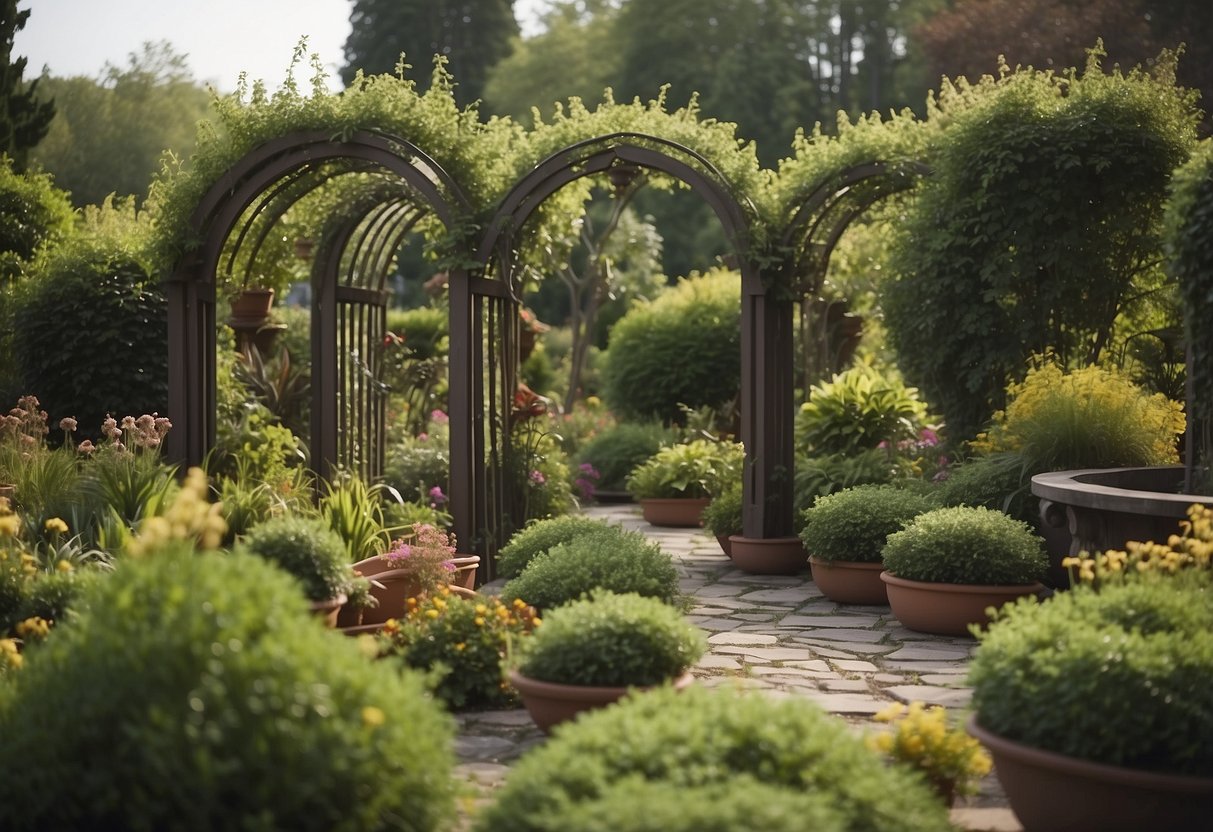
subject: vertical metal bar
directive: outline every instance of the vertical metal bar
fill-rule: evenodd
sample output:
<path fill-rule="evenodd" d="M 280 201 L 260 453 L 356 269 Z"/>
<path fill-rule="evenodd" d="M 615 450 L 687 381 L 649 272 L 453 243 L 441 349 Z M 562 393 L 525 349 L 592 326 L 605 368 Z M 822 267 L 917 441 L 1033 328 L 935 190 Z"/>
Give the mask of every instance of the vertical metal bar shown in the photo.
<path fill-rule="evenodd" d="M 476 486 L 473 432 L 474 428 L 473 407 L 474 372 L 479 373 L 472 348 L 474 329 L 472 307 L 473 299 L 467 274 L 461 270 L 454 270 L 449 274 L 448 309 L 449 342 L 448 363 L 450 466 L 448 492 L 454 524 L 453 528 L 460 551 L 480 553 L 480 547 L 475 535 L 476 503 L 474 497 Z M 482 556 L 479 579 L 489 580 L 487 558 Z"/>

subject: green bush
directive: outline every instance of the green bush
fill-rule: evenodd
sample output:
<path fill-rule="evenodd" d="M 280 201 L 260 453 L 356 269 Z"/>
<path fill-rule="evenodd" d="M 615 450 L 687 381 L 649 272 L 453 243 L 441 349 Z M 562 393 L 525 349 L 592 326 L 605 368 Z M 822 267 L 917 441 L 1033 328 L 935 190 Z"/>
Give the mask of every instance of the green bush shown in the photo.
<path fill-rule="evenodd" d="M 1105 586 L 1096 591 L 1085 585 L 1056 595 L 1044 603 L 1007 605 L 984 635 L 969 671 L 974 707 L 982 727 L 1013 740 L 1061 754 L 1117 766 L 1206 777 L 1213 776 L 1213 632 L 1213 589 L 1197 575 L 1185 579 L 1145 580 Z"/>
<path fill-rule="evenodd" d="M 1068 367 L 1101 359 L 1101 348 L 1125 334 L 1117 328 L 1140 314 L 1162 284 L 1160 222 L 1172 171 L 1187 158 L 1195 143 L 1198 112 L 1191 93 L 1174 86 L 1174 60 L 1164 57 L 1146 72 L 1104 72 L 1095 60 L 1082 73 L 1017 71 L 973 85 L 945 86 L 929 118 L 946 124 L 928 160 L 933 174 L 922 181 L 892 252 L 893 278 L 883 288 L 884 317 L 902 370 L 942 412 L 953 438 L 971 437 L 1003 402 L 1006 379 L 1021 378 L 1028 355 L 1053 346 Z"/>
<path fill-rule="evenodd" d="M 800 535 L 807 551 L 822 561 L 881 562 L 881 554 L 889 535 L 900 530 L 914 518 L 936 507 L 936 503 L 927 496 L 889 485 L 863 485 L 819 498 L 814 505 L 803 513 L 804 525 Z"/>
<path fill-rule="evenodd" d="M 497 571 L 500 576 L 511 578 L 520 575 L 535 557 L 558 545 L 574 540 L 584 534 L 592 533 L 610 526 L 606 522 L 578 514 L 572 514 L 548 519 L 534 521 L 516 533 L 498 554 Z"/>
<path fill-rule="evenodd" d="M 449 317 L 445 308 L 427 306 L 403 310 L 390 309 L 387 318 L 387 326 L 390 331 L 404 338 L 413 358 L 423 360 L 445 356 L 448 351 L 448 339 Z"/>
<path fill-rule="evenodd" d="M 741 775 L 725 782 L 691 786 L 668 781 L 648 781 L 640 774 L 620 779 L 606 786 L 593 798 L 571 803 L 544 816 L 542 825 L 528 828 L 585 832 L 750 832 L 757 829 L 766 832 L 844 832 L 848 827 L 842 812 L 833 807 L 829 795 L 818 793 L 800 793 L 791 789 L 769 785 L 749 775 Z"/>
<path fill-rule="evenodd" d="M 40 261 L 36 276 L 29 279 L 16 300 L 13 312 L 13 349 L 25 391 L 36 391 L 48 412 L 76 417 L 83 432 L 94 431 L 110 413 L 166 413 L 168 397 L 167 302 L 157 280 L 131 251 L 133 230 L 117 228 L 69 240 Z"/>
<path fill-rule="evenodd" d="M 882 557 L 886 569 L 895 576 L 905 579 L 930 582 L 987 585 L 1028 585 L 1042 578 L 1048 566 L 1042 541 L 1029 526 L 1000 512 L 981 507 L 960 506 L 937 509 L 919 515 L 902 530 L 889 535 Z"/>
<path fill-rule="evenodd" d="M 699 498 L 710 497 L 722 492 L 728 484 L 740 481 L 745 458 L 745 449 L 740 443 L 720 442 L 699 439 L 663 448 L 633 470 L 627 479 L 627 489 L 635 499 L 662 498 Z"/>
<path fill-rule="evenodd" d="M 623 422 L 604 430 L 585 444 L 580 451 L 577 458 L 578 462 L 591 464 L 600 474 L 597 490 L 614 491 L 623 490 L 628 476 L 634 468 L 656 453 L 663 445 L 673 443 L 672 431 L 655 423 Z"/>
<path fill-rule="evenodd" d="M 0 778 L 0 795 L 7 829 L 160 829 L 211 830 L 223 828 L 323 830 L 448 829 L 452 813 L 452 723 L 424 692 L 418 677 L 366 660 L 346 637 L 327 632 L 306 611 L 296 585 L 277 569 L 247 554 L 201 555 L 184 546 L 122 563 L 112 575 L 91 585 L 81 603 L 81 615 L 57 627 L 39 651 L 31 651 L 23 669 L 0 688 L 0 766 L 22 776 Z"/>
<path fill-rule="evenodd" d="M 243 541 L 250 552 L 275 564 L 299 580 L 303 585 L 306 597 L 313 601 L 321 601 L 335 598 L 350 591 L 353 578 L 344 541 L 320 518 L 287 515 L 270 519 L 253 527 Z"/>
<path fill-rule="evenodd" d="M 603 374 L 606 400 L 613 411 L 622 418 L 636 420 L 657 419 L 667 423 L 679 420 L 682 412 L 679 405 L 717 407 L 737 397 L 740 385 L 740 292 L 737 274 L 725 271 L 717 271 L 684 280 L 649 303 L 637 304 L 613 326 Z"/>
<path fill-rule="evenodd" d="M 808 508 L 820 497 L 835 493 L 844 489 L 863 485 L 886 484 L 893 482 L 898 477 L 898 467 L 894 459 L 886 449 L 874 448 L 853 454 L 832 454 L 820 456 L 797 456 L 794 483 L 794 505 L 801 510 Z"/>
<path fill-rule="evenodd" d="M 1003 512 L 1032 526 L 1039 522 L 1038 501 L 1030 492 L 1030 478 L 1033 472 L 1026 471 L 1019 455 L 1011 452 L 971 458 L 950 468 L 947 477 L 938 484 L 938 500 L 943 505 L 984 507 Z"/>
<path fill-rule="evenodd" d="M 385 483 L 395 488 L 405 501 L 429 501 L 432 489 L 437 486 L 445 493 L 448 489 L 450 462 L 449 448 L 445 435 L 427 435 L 424 439 L 408 436 L 389 446 L 386 452 L 383 479 Z"/>
<path fill-rule="evenodd" d="M 867 364 L 860 364 L 833 376 L 831 381 L 812 386 L 808 402 L 802 404 L 796 416 L 795 427 L 797 446 L 802 452 L 820 456 L 839 453 L 848 454 L 875 448 L 883 442 L 891 445 L 914 438 L 927 419 L 927 406 L 918 398 L 916 388 L 905 386 L 895 374 L 882 372 Z"/>
<path fill-rule="evenodd" d="M 549 832 L 577 828 L 567 818 L 588 815 L 588 806 L 611 799 L 614 788 L 641 778 L 656 786 L 662 784 L 693 789 L 725 789 L 738 777 L 753 777 L 772 789 L 792 795 L 818 795 L 838 813 L 842 830 L 895 832 L 950 829 L 946 810 L 921 779 L 896 767 L 886 767 L 846 725 L 803 699 L 775 700 L 722 688 L 711 690 L 693 687 L 679 693 L 667 688 L 629 697 L 617 706 L 587 714 L 561 728 L 555 737 L 517 763 L 495 803 L 480 815 L 475 828 L 481 832 Z M 744 824 L 729 831 L 764 828 L 755 824 Z"/>
<path fill-rule="evenodd" d="M 611 526 L 596 530 L 588 531 L 535 557 L 519 576 L 509 581 L 501 591 L 506 599 L 520 598 L 544 610 L 552 609 L 599 588 L 621 594 L 631 592 L 673 603 L 678 595 L 678 576 L 669 556 L 639 533 Z"/>
<path fill-rule="evenodd" d="M 715 496 L 703 512 L 703 523 L 705 528 L 718 538 L 742 533 L 743 515 L 743 491 L 739 482 L 725 488 L 719 495 Z"/>
<path fill-rule="evenodd" d="M 700 630 L 685 619 L 680 612 L 659 600 L 638 595 L 596 591 L 592 596 L 559 607 L 546 616 L 542 627 L 521 646 L 519 667 L 520 673 L 532 679 L 563 684 L 612 687 L 657 685 L 680 676 L 704 654 L 706 642 Z"/>

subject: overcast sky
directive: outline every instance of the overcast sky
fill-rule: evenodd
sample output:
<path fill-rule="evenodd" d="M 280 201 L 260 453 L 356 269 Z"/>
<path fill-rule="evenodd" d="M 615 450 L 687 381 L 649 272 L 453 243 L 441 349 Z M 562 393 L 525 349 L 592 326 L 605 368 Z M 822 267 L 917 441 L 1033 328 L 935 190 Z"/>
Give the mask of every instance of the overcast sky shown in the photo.
<path fill-rule="evenodd" d="M 344 62 L 342 49 L 350 31 L 351 0 L 19 0 L 19 9 L 32 11 L 24 29 L 16 34 L 13 55 L 27 57 L 26 80 L 39 76 L 45 65 L 54 76 L 98 76 L 106 62 L 126 67 L 129 54 L 141 52 L 143 42 L 168 40 L 177 54 L 185 54 L 195 78 L 215 86 L 222 92 L 232 92 L 241 71 L 246 71 L 251 79 L 263 79 L 272 89 L 280 84 L 299 38 L 307 35 L 310 52 L 318 53 L 332 78 L 331 87 L 339 88 L 338 69 Z M 515 0 L 515 10 L 526 32 L 535 30 L 535 11 L 544 5 L 544 0 Z M 410 57 L 412 63 L 428 72 L 430 66 Z M 303 73 L 298 79 L 306 82 L 310 73 Z"/>

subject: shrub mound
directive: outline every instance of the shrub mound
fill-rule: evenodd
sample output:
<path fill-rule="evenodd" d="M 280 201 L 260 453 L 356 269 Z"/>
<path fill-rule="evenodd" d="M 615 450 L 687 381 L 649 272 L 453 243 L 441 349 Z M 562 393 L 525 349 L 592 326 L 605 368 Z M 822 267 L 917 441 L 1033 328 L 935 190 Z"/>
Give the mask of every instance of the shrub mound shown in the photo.
<path fill-rule="evenodd" d="M 623 422 L 604 430 L 585 444 L 578 454 L 578 462 L 591 464 L 600 474 L 596 489 L 602 491 L 620 491 L 625 488 L 626 480 L 631 471 L 658 451 L 663 445 L 673 441 L 672 432 L 656 423 Z"/>
<path fill-rule="evenodd" d="M 919 515 L 902 530 L 889 535 L 882 557 L 886 569 L 895 576 L 908 580 L 977 585 L 1028 585 L 1042 578 L 1048 565 L 1042 542 L 1029 526 L 1000 512 L 981 507 L 960 506 L 937 509 Z"/>
<path fill-rule="evenodd" d="M 986 633 L 968 673 L 980 725 L 1009 739 L 1070 756 L 1132 768 L 1208 777 L 1213 776 L 1213 667 L 1213 592 L 1207 579 L 1189 577 L 1136 581 L 1092 590 L 1088 585 L 1055 595 L 1045 603 L 1022 603 L 1006 606 Z"/>
<path fill-rule="evenodd" d="M 537 556 L 523 572 L 503 586 L 502 595 L 508 599 L 520 598 L 528 603 L 545 610 L 575 600 L 597 588 L 622 594 L 631 592 L 673 603 L 678 594 L 677 574 L 669 556 L 639 533 L 610 526 L 580 534 L 576 539 L 560 544 Z"/>
<path fill-rule="evenodd" d="M 426 694 L 418 677 L 365 659 L 348 639 L 326 631 L 307 613 L 296 584 L 265 561 L 245 554 L 207 555 L 179 548 L 124 562 L 108 579 L 91 584 L 80 604 L 81 615 L 62 624 L 0 691 L 0 767 L 21 776 L 0 778 L 0 799 L 7 829 L 222 829 L 238 821 L 243 829 L 354 830 L 449 828 L 452 805 L 452 723 Z"/>
<path fill-rule="evenodd" d="M 715 536 L 725 536 L 742 533 L 743 519 L 743 495 L 741 482 L 729 485 L 708 504 L 703 513 L 703 524 Z"/>
<path fill-rule="evenodd" d="M 862 485 L 818 498 L 814 505 L 803 513 L 805 524 L 800 537 L 810 554 L 824 561 L 878 562 L 889 535 L 900 530 L 915 517 L 933 509 L 936 505 L 927 495 L 888 485 Z"/>
<path fill-rule="evenodd" d="M 544 624 L 522 646 L 520 672 L 530 678 L 554 683 L 608 687 L 656 685 L 681 675 L 704 654 L 706 646 L 703 634 L 676 610 L 658 599 L 632 594 L 621 595 L 609 592 L 598 592 L 590 598 L 572 602 L 555 610 L 544 619 Z"/>
<path fill-rule="evenodd" d="M 349 564 L 346 546 L 342 539 L 324 520 L 289 515 L 270 519 L 254 527 L 245 539 L 245 544 L 252 553 L 275 564 L 302 582 L 306 596 L 313 601 L 330 600 L 350 590 L 353 576 Z"/>
<path fill-rule="evenodd" d="M 558 545 L 571 541 L 584 534 L 591 533 L 610 527 L 606 522 L 575 514 L 534 521 L 516 533 L 498 554 L 497 569 L 501 576 L 512 578 L 520 575 L 535 557 Z"/>
<path fill-rule="evenodd" d="M 514 768 L 496 803 L 480 814 L 475 828 L 481 832 L 551 832 L 584 827 L 568 819 L 590 816 L 590 808 L 619 802 L 624 790 L 672 788 L 724 792 L 739 776 L 757 778 L 772 790 L 791 795 L 820 797 L 840 818 L 836 825 L 825 828 L 902 832 L 950 829 L 946 810 L 921 779 L 908 770 L 885 766 L 844 724 L 803 699 L 778 701 L 721 688 L 711 690 L 693 687 L 678 693 L 668 687 L 630 696 L 617 705 L 585 715 L 559 729 L 552 740 L 528 754 Z M 711 827 L 738 831 L 765 827 L 743 821 L 738 825 Z M 649 781 L 648 787 L 635 784 L 637 777 Z M 806 822 L 797 828 L 818 828 Z M 625 817 L 630 811 L 614 806 Z"/>

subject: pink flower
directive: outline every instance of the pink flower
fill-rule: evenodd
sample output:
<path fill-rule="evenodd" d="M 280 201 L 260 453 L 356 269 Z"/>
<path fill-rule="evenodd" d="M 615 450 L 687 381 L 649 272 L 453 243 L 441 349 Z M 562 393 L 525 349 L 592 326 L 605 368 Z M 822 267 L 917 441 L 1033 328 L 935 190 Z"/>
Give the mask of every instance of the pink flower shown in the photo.
<path fill-rule="evenodd" d="M 77 430 L 78 424 L 76 419 L 69 417 L 64 417 L 59 424 L 60 429 L 66 432 L 73 432 Z"/>
<path fill-rule="evenodd" d="M 444 425 L 449 423 L 449 416 L 443 411 L 439 409 L 436 409 L 431 412 L 430 417 L 435 424 Z"/>
<path fill-rule="evenodd" d="M 127 415 L 121 421 L 121 428 L 124 430 L 130 430 L 136 428 L 136 421 L 134 417 Z"/>
<path fill-rule="evenodd" d="M 432 507 L 444 504 L 448 498 L 443 492 L 440 486 L 434 486 L 429 491 L 429 495 Z"/>
<path fill-rule="evenodd" d="M 154 420 L 155 431 L 162 437 L 172 428 L 172 424 L 168 418 L 162 417 L 156 417 Z"/>
<path fill-rule="evenodd" d="M 532 483 L 536 485 L 545 485 L 546 480 L 545 476 L 538 470 L 532 470 L 530 473 L 529 478 Z"/>
<path fill-rule="evenodd" d="M 96 449 L 92 441 L 86 439 L 77 446 L 77 452 L 87 455 L 93 453 Z"/>
<path fill-rule="evenodd" d="M 937 433 L 933 430 L 929 428 L 923 428 L 920 432 L 920 441 L 924 446 L 932 447 L 939 444 L 939 438 Z"/>

